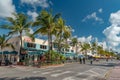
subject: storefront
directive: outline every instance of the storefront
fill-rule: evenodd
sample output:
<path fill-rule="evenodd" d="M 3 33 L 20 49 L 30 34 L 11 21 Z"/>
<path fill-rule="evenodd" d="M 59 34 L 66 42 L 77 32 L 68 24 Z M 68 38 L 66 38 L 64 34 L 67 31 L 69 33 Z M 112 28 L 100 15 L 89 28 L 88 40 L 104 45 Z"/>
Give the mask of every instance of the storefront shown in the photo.
<path fill-rule="evenodd" d="M 6 62 L 4 61 L 7 60 L 13 64 L 17 61 L 17 56 L 18 52 L 14 51 L 8 52 L 10 51 L 2 51 L 4 52 L 0 52 L 0 60 L 2 60 L 2 62 Z"/>

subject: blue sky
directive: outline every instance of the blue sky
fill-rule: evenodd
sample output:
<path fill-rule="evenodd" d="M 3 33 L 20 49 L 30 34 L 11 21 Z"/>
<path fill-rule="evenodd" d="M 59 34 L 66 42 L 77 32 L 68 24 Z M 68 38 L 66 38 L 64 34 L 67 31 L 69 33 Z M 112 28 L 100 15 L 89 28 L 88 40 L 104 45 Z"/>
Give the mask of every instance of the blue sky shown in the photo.
<path fill-rule="evenodd" d="M 93 38 L 97 38 L 99 42 L 103 42 L 108 45 L 112 48 L 117 49 L 115 50 L 119 49 L 120 41 L 119 32 L 120 34 L 120 10 L 120 0 L 0 0 L 0 25 L 6 23 L 8 23 L 3 19 L 8 16 L 12 16 L 11 13 L 14 12 L 22 12 L 29 16 L 31 19 L 35 20 L 35 18 L 41 10 L 41 9 L 45 9 L 47 10 L 51 9 L 53 10 L 53 14 L 60 13 L 61 13 L 66 22 L 66 25 L 70 25 L 74 30 L 73 32 L 73 36 L 79 37 L 77 38 L 82 41 L 83 39 L 84 41 L 86 40 L 90 41 L 92 37 Z M 8 31 L 1 29 L 0 30 L 1 34 L 7 33 Z"/>

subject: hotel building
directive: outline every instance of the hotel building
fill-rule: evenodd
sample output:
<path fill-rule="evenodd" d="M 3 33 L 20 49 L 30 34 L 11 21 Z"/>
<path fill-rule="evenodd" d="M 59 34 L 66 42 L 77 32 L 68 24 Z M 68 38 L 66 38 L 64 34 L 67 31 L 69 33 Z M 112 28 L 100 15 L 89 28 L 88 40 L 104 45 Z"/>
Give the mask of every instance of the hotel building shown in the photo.
<path fill-rule="evenodd" d="M 48 51 L 48 40 L 44 40 L 35 38 L 35 40 L 33 41 L 27 36 L 23 36 L 22 39 L 22 50 L 21 55 L 24 55 L 24 58 L 23 56 L 21 57 L 23 61 L 26 57 L 32 58 L 35 62 L 41 55 L 42 55 L 46 52 Z M 1 51 L 3 51 L 3 55 L 7 56 L 7 57 L 11 62 L 11 58 L 13 63 L 15 58 L 18 62 L 19 60 L 20 55 L 19 57 L 20 53 L 20 44 L 21 46 L 19 37 L 13 37 L 15 38 L 11 38 L 8 42 L 8 43 L 12 43 L 14 45 L 15 49 L 15 50 L 10 49 L 12 48 L 5 48 Z M 75 49 L 74 47 L 70 46 L 68 46 L 70 47 L 66 49 L 62 49 L 62 54 L 66 57 L 72 58 L 76 56 Z M 56 51 L 57 51 L 58 48 L 56 43 L 51 44 L 53 45 L 53 50 Z M 33 58 L 34 56 L 34 60 Z M 8 53 L 5 53 L 6 52 Z"/>

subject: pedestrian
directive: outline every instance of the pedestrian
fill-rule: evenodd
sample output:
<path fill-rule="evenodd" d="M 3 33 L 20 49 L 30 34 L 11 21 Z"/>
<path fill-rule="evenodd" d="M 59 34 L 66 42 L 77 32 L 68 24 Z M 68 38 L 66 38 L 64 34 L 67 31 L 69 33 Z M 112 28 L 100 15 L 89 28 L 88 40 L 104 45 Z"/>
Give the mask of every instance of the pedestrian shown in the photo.
<path fill-rule="evenodd" d="M 83 59 L 83 64 L 85 64 L 85 56 Z"/>
<path fill-rule="evenodd" d="M 91 55 L 89 58 L 90 60 L 90 64 L 93 64 L 93 57 Z"/>
<path fill-rule="evenodd" d="M 82 64 L 82 58 L 81 57 L 79 58 L 80 64 Z"/>
<path fill-rule="evenodd" d="M 0 57 L 0 67 L 2 64 L 2 59 Z"/>
<path fill-rule="evenodd" d="M 108 62 L 108 58 L 106 58 L 107 63 Z"/>

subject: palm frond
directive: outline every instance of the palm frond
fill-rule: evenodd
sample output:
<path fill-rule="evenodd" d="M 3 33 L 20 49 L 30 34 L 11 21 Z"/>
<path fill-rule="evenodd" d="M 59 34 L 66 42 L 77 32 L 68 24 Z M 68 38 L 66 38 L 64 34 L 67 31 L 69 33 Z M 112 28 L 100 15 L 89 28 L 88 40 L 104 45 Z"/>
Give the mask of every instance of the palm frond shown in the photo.
<path fill-rule="evenodd" d="M 32 23 L 32 27 L 37 26 L 41 25 L 40 24 L 40 21 L 34 21 L 36 22 Z"/>
<path fill-rule="evenodd" d="M 62 13 L 57 13 L 53 18 L 54 23 L 55 22 L 60 18 L 61 14 Z"/>
<path fill-rule="evenodd" d="M 15 19 L 11 17 L 7 17 L 7 20 L 11 23 L 15 25 L 16 24 L 16 20 Z"/>

